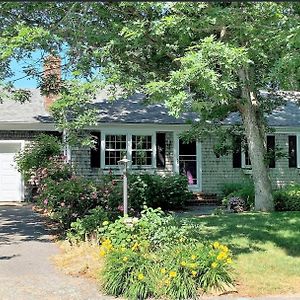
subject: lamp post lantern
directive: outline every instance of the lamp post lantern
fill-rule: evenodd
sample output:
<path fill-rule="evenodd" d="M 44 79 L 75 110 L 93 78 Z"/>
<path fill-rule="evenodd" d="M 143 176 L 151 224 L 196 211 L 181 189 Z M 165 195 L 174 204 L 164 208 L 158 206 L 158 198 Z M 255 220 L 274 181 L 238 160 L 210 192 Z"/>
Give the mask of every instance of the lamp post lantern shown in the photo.
<path fill-rule="evenodd" d="M 128 186 L 127 173 L 129 165 L 131 161 L 126 158 L 128 157 L 124 156 L 122 160 L 118 161 L 118 164 L 120 169 L 123 174 L 123 202 L 124 216 L 128 215 Z"/>

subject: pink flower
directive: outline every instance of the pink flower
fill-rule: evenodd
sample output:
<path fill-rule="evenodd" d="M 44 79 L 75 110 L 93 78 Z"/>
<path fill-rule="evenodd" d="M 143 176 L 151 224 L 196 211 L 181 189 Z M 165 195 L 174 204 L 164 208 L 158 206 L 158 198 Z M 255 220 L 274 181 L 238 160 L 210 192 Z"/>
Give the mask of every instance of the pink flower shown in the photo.
<path fill-rule="evenodd" d="M 43 201 L 44 205 L 47 205 L 48 203 L 48 199 L 47 198 Z"/>
<path fill-rule="evenodd" d="M 123 212 L 124 210 L 124 208 L 122 204 L 121 204 L 116 208 L 120 211 Z"/>
<path fill-rule="evenodd" d="M 62 202 L 60 203 L 61 207 L 64 207 L 66 205 L 64 204 L 66 203 Z"/>

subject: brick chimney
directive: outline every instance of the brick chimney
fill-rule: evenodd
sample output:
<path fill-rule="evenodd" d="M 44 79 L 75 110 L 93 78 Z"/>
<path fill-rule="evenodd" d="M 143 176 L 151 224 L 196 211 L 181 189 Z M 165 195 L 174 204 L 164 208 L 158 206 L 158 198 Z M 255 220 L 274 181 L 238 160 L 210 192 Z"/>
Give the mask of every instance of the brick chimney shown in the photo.
<path fill-rule="evenodd" d="M 56 83 L 50 85 L 47 89 L 49 91 L 48 95 L 44 95 L 44 106 L 47 111 L 49 111 L 49 107 L 58 97 L 59 96 L 55 93 L 51 93 L 51 90 L 54 90 L 59 87 L 56 85 L 59 84 L 61 80 L 61 61 L 60 57 L 52 55 L 50 55 L 45 58 L 44 63 L 44 70 L 43 75 L 44 79 L 48 77 L 48 81 L 49 79 L 51 82 L 51 77 L 54 77 L 54 82 Z"/>

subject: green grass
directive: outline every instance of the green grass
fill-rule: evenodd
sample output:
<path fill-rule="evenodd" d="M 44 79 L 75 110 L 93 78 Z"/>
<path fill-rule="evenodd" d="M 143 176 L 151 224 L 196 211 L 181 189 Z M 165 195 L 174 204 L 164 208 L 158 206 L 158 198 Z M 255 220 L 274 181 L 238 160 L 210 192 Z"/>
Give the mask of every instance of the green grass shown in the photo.
<path fill-rule="evenodd" d="M 250 296 L 267 294 L 296 293 L 300 293 L 300 212 L 278 212 L 274 213 L 258 213 L 228 214 L 217 216 L 193 217 L 192 221 L 200 225 L 200 234 L 205 236 L 208 240 L 215 241 L 219 241 L 228 245 L 232 251 L 235 257 L 235 261 L 233 265 L 236 280 L 237 288 L 240 294 Z"/>

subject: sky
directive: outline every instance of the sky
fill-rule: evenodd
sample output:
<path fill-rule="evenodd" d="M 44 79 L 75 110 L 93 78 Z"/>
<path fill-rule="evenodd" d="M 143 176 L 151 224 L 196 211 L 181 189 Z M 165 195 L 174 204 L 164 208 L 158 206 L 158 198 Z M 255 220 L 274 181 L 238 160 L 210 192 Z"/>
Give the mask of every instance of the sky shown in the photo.
<path fill-rule="evenodd" d="M 22 70 L 22 66 L 24 66 L 24 63 L 18 62 L 15 60 L 14 59 L 11 63 L 11 68 L 15 74 L 14 76 L 9 79 L 11 80 L 15 80 L 21 78 L 21 79 L 14 82 L 14 86 L 17 88 L 36 88 L 37 86 L 37 82 L 36 80 L 32 78 L 22 78 L 23 77 L 25 76 L 25 74 Z"/>

